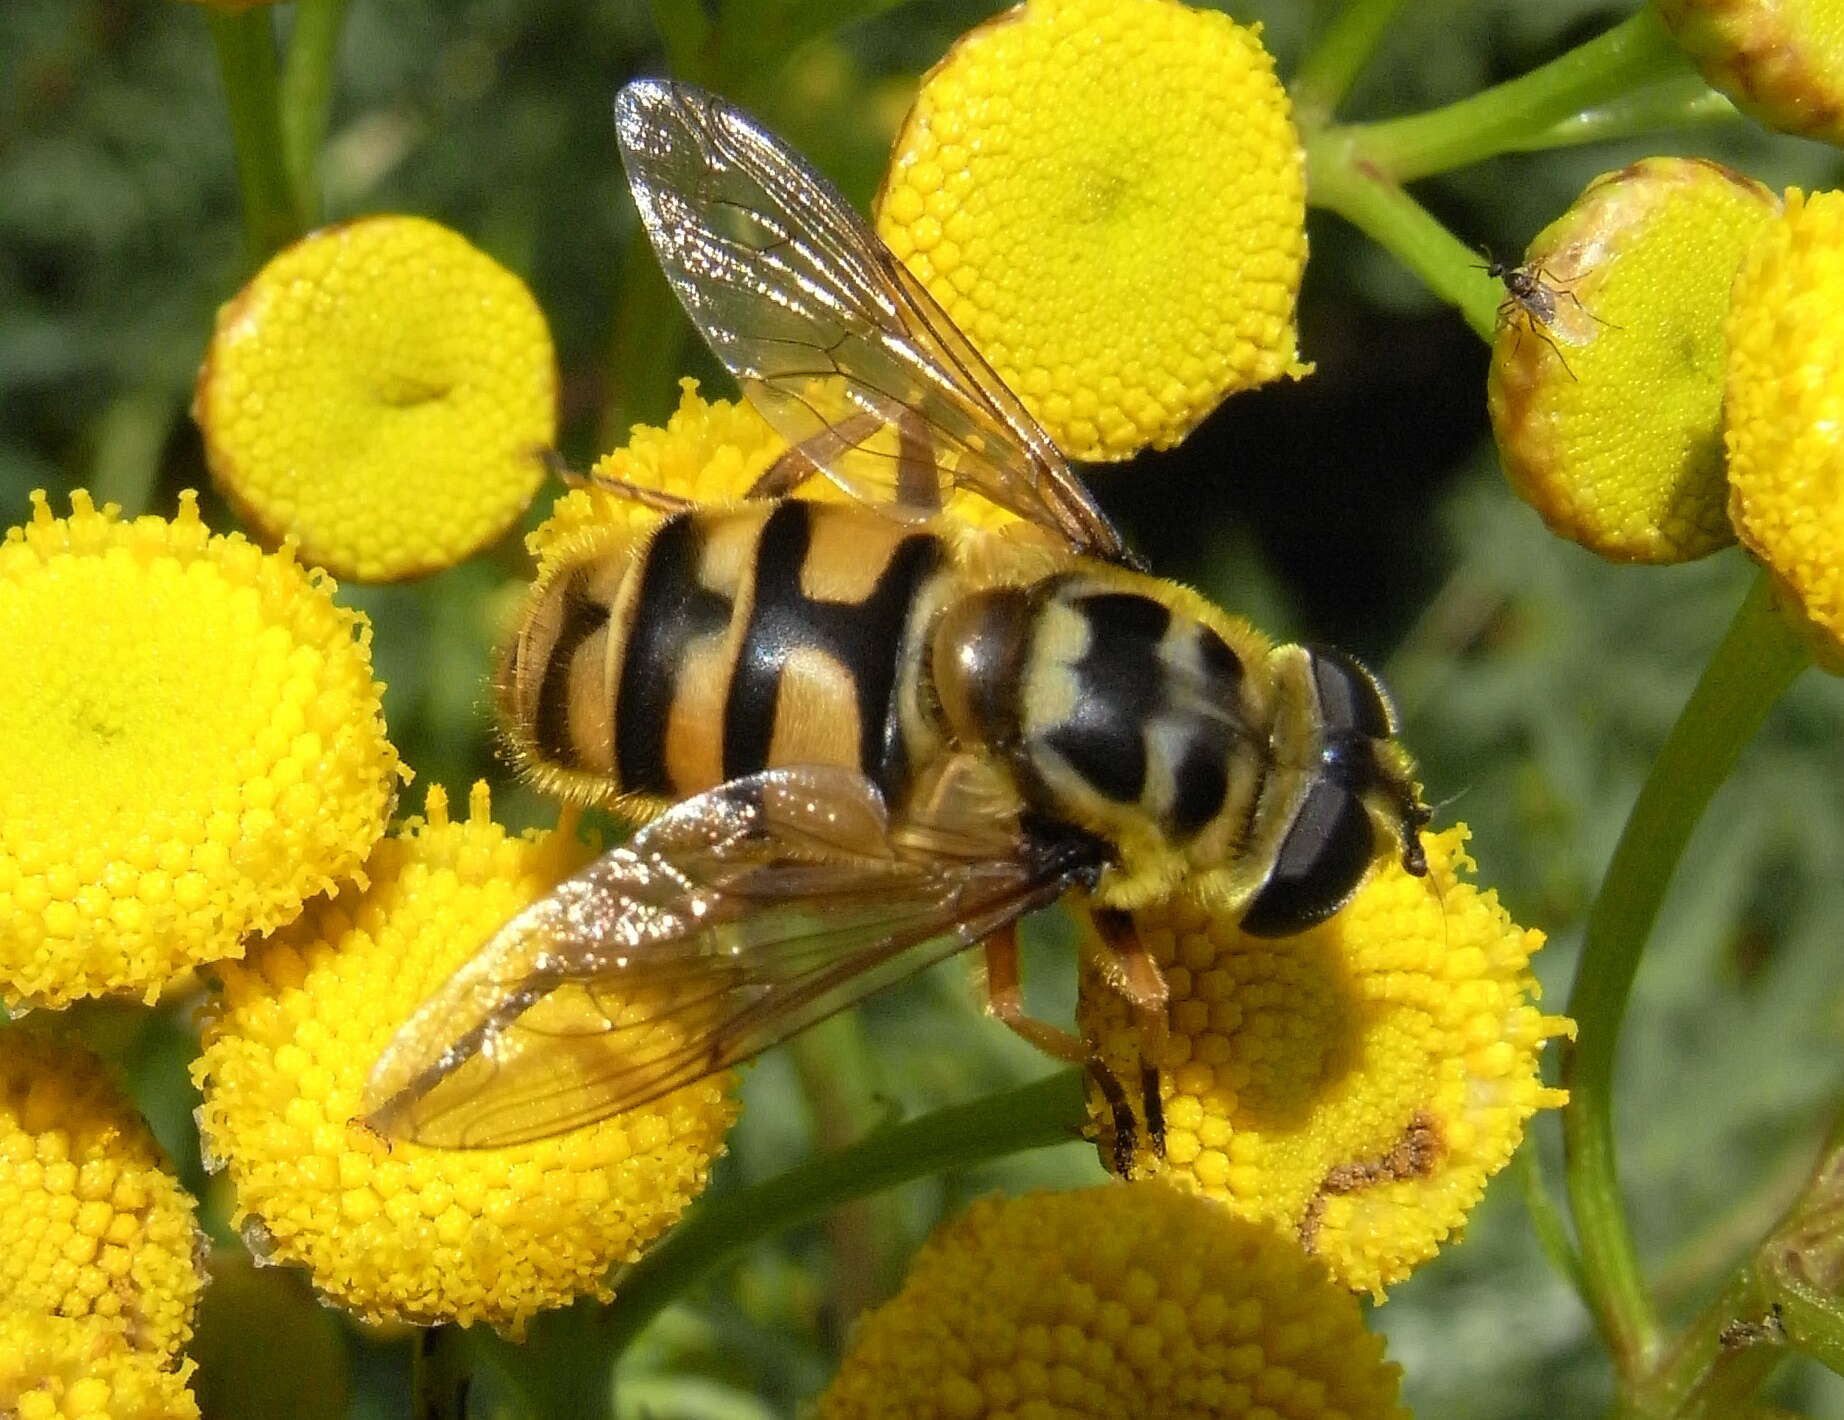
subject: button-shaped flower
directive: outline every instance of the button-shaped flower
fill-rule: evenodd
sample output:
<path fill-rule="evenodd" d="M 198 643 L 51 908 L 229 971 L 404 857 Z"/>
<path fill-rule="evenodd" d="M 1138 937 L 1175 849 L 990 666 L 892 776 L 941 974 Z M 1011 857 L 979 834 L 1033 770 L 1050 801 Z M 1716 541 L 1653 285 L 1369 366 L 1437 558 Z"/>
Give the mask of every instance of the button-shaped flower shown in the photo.
<path fill-rule="evenodd" d="M 1196 1420 L 1407 1420 L 1397 1403 L 1399 1368 L 1383 1360 L 1383 1342 L 1365 1330 L 1358 1304 L 1290 1241 L 1196 1197 L 1150 1182 L 980 1202 L 939 1232 L 918 1255 L 900 1294 L 865 1320 L 818 1412 L 823 1420 L 972 1420 L 1041 1416 L 1069 1420 Z"/>
<path fill-rule="evenodd" d="M 1728 324 L 1729 348 L 1725 403 L 1731 517 L 1743 545 L 1769 570 L 1784 598 L 1803 619 L 1820 662 L 1834 670 L 1844 669 L 1844 299 L 1844 192 L 1790 193 L 1783 216 L 1760 232 L 1736 280 Z"/>
<path fill-rule="evenodd" d="M 97 1319 L 49 1315 L 0 1304 L 0 1412 L 14 1420 L 199 1420 L 199 1408 L 186 1383 L 194 1368 L 188 1360 L 173 1368 L 154 1355 L 132 1349 L 119 1332 Z"/>
<path fill-rule="evenodd" d="M 425 815 L 380 844 L 367 866 L 368 889 L 318 906 L 253 949 L 246 963 L 225 967 L 194 1072 L 206 1095 L 199 1118 L 206 1149 L 228 1168 L 240 1225 L 260 1258 L 303 1265 L 324 1298 L 365 1318 L 420 1323 L 485 1321 L 516 1333 L 534 1312 L 585 1293 L 608 1297 L 608 1274 L 670 1224 L 701 1188 L 734 1113 L 725 1077 L 704 1080 L 638 1109 L 562 1135 L 504 1149 L 444 1150 L 382 1138 L 359 1121 L 368 1072 L 400 1025 L 511 916 L 585 861 L 588 852 L 562 831 L 514 837 L 492 822 L 485 785 L 479 785 L 465 821 L 450 821 L 443 792 L 431 789 Z"/>
<path fill-rule="evenodd" d="M 1835 143 L 1844 143 L 1844 25 L 1837 0 L 1657 0 L 1656 11 L 1708 80 L 1749 114 L 1773 128 Z"/>
<path fill-rule="evenodd" d="M 197 1260 L 201 1245 L 191 1197 L 183 1190 L 146 1125 L 89 1052 L 31 1025 L 0 1031 L 0 1304 L 22 1314 L 97 1322 L 126 1346 L 167 1367 L 176 1366 L 190 1333 L 202 1278 Z M 34 1329 L 52 1340 L 55 1328 Z M 12 1350 L 0 1342 L 0 1358 Z"/>
<path fill-rule="evenodd" d="M 1164 0 L 1033 0 L 966 34 L 927 78 L 896 143 L 879 204 L 879 232 L 1071 457 L 1112 460 L 1177 442 L 1229 393 L 1305 370 L 1297 358 L 1293 310 L 1306 254 L 1303 156 L 1286 97 L 1256 33 L 1219 13 Z"/>
<path fill-rule="evenodd" d="M 1489 409 L 1508 478 L 1554 531 L 1611 560 L 1668 563 L 1698 558 L 1732 542 L 1720 435 L 1726 316 L 1733 277 L 1749 244 L 1774 218 L 1780 204 L 1764 186 L 1718 164 L 1698 159 L 1652 158 L 1598 178 L 1532 243 L 1515 278 L 1534 283 L 1523 305 L 1508 297 L 1494 347 L 1488 390 Z"/>
<path fill-rule="evenodd" d="M 1535 1110 L 1562 1104 L 1566 1096 L 1539 1083 L 1537 1063 L 1542 1042 L 1570 1030 L 1567 1020 L 1540 1014 L 1528 961 L 1543 937 L 1513 924 L 1492 894 L 1471 884 L 1462 827 L 1423 836 L 1430 876 L 1410 877 L 1393 861 L 1382 866 L 1351 903 L 1318 927 L 1286 940 L 1246 937 L 1230 921 L 1183 899 L 1134 914 L 1135 927 L 1165 974 L 1170 993 L 1169 1036 L 1160 1060 L 1168 1146 L 1159 1178 L 1191 1187 L 1247 1217 L 1294 1234 L 1350 1289 L 1380 1293 L 1435 1253 L 1481 1196 L 1487 1179 L 1509 1160 Z M 1081 1013 L 1121 1079 L 1138 1079 L 1141 1042 L 1119 993 L 1086 980 Z"/>
<path fill-rule="evenodd" d="M 416 217 L 376 216 L 322 229 L 283 249 L 222 311 L 197 384 L 194 406 L 214 480 L 244 518 L 272 542 L 292 535 L 307 560 L 359 581 L 413 578 L 450 566 L 506 533 L 544 478 L 542 458 L 555 436 L 556 368 L 546 321 L 520 279 L 446 228 Z"/>
<path fill-rule="evenodd" d="M 176 518 L 124 520 L 77 492 L 68 518 L 56 519 L 38 494 L 33 519 L 0 543 L 0 641 L 8 650 L 9 688 L 0 703 L 0 933 L 0 999 L 48 1006 L 107 991 L 155 995 L 166 981 L 196 964 L 236 954 L 246 933 L 274 928 L 298 914 L 304 901 L 354 873 L 386 826 L 401 767 L 385 735 L 364 617 L 334 604 L 331 581 L 284 553 L 266 554 L 241 536 L 212 536 L 187 493 Z"/>

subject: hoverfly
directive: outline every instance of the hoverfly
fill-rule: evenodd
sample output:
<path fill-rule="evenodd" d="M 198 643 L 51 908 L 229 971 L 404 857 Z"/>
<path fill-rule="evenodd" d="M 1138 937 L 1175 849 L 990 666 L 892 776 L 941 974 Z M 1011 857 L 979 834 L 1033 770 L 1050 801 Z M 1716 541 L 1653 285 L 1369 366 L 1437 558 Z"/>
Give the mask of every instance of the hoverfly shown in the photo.
<path fill-rule="evenodd" d="M 986 943 L 992 1011 L 1037 1045 L 1080 1061 L 1089 1053 L 1072 1034 L 1021 1013 L 1014 924 L 1069 892 L 1087 894 L 1106 973 L 1158 1030 L 1165 988 L 1126 911 L 1178 890 L 1238 914 L 1248 931 L 1285 936 L 1334 913 L 1383 854 L 1426 873 L 1417 831 L 1427 820 L 1386 692 L 1356 660 L 1334 650 L 1276 644 L 1181 586 L 1144 575 L 1046 435 L 941 309 L 827 181 L 742 112 L 689 85 L 641 79 L 618 95 L 615 118 L 630 185 L 663 269 L 700 332 L 790 448 L 736 504 L 697 507 L 615 484 L 665 514 L 649 531 L 587 553 L 535 585 L 503 661 L 499 692 L 510 748 L 539 783 L 573 800 L 610 802 L 648 823 L 515 917 L 399 1030 L 370 1075 L 367 1117 L 384 1131 L 442 1147 L 490 1147 L 528 1141 L 624 1111 L 737 1062 L 949 954 Z M 991 533 L 939 516 L 949 492 L 969 489 L 1022 520 Z M 1119 1085 L 1097 1073 L 1115 1109 L 1117 1166 L 1131 1158 L 1133 1119 Z M 853 503 L 792 496 L 819 471 L 853 494 Z M 1157 1075 L 1146 1074 L 1145 1115 L 1157 1143 Z"/>

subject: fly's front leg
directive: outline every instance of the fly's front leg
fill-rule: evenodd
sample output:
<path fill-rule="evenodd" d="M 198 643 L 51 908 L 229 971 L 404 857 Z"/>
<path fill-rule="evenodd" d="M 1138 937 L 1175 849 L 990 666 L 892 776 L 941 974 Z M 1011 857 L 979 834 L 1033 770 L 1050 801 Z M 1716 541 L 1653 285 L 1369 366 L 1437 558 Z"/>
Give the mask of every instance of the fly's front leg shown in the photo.
<path fill-rule="evenodd" d="M 569 467 L 555 450 L 545 450 L 543 457 L 547 469 L 562 482 L 571 487 L 591 487 L 600 489 L 612 495 L 669 515 L 687 511 L 694 506 L 691 500 L 591 471 L 585 474 Z"/>
<path fill-rule="evenodd" d="M 1107 1101 L 1113 1123 L 1114 1172 L 1122 1177 L 1129 1177 L 1138 1128 L 1124 1089 L 1107 1064 L 1074 1033 L 1024 1013 L 1015 922 L 996 931 L 985 941 L 987 1011 L 1032 1045 L 1050 1056 L 1085 1066 Z"/>
<path fill-rule="evenodd" d="M 1093 959 L 1105 983 L 1127 1001 L 1133 1013 L 1141 1063 L 1141 1106 L 1149 1139 L 1156 1157 L 1165 1157 L 1165 1127 L 1158 1061 L 1163 1058 L 1168 1029 L 1169 990 L 1161 970 L 1140 938 L 1130 913 L 1113 909 L 1090 907 L 1090 914 L 1100 940 Z"/>

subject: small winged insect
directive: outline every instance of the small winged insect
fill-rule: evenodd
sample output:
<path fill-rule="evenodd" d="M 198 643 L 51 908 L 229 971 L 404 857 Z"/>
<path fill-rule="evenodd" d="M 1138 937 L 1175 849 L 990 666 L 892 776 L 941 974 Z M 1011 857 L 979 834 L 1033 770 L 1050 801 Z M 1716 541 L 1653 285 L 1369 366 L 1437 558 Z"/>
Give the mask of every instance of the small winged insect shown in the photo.
<path fill-rule="evenodd" d="M 557 569 L 534 586 L 502 663 L 499 691 L 508 744 L 538 784 L 578 802 L 616 803 L 646 826 L 507 923 L 399 1032 L 371 1072 L 367 1118 L 382 1131 L 435 1146 L 485 1148 L 536 1139 L 618 1113 L 727 1067 L 949 954 L 984 943 L 991 1011 L 1042 1049 L 1089 1064 L 1113 1105 L 1115 1166 L 1126 1170 L 1137 1125 L 1127 1094 L 1076 1036 L 1021 1011 L 1015 927 L 1022 916 L 1070 894 L 1095 924 L 1087 944 L 1151 1032 L 1164 1027 L 1165 982 L 1133 931 L 1130 908 L 1181 891 L 1238 917 L 1252 934 L 1290 935 L 1338 910 L 1380 858 L 1426 873 L 1417 830 L 1427 819 L 1386 693 L 1368 670 L 1337 650 L 1277 644 L 1178 585 L 1145 575 L 1037 423 L 920 285 L 825 179 L 743 113 L 689 85 L 643 79 L 620 92 L 615 119 L 632 191 L 665 273 L 696 326 L 790 448 L 741 503 L 705 508 L 610 484 L 663 513 L 651 529 Z M 940 513 L 952 491 L 969 489 L 1022 521 L 984 533 Z M 1142 1070 L 1140 1111 L 1155 1146 L 1161 1134 L 1157 1075 Z M 851 503 L 795 496 L 820 472 L 855 496 Z"/>
<path fill-rule="evenodd" d="M 1540 264 L 1510 265 L 1487 254 L 1487 261 L 1481 268 L 1490 278 L 1502 282 L 1507 294 L 1497 310 L 1498 326 L 1517 321 L 1518 341 L 1527 328 L 1548 344 L 1571 377 L 1575 376 L 1556 341 L 1573 346 L 1584 346 L 1595 338 L 1601 327 L 1617 328 L 1593 314 L 1572 290 Z M 1578 280 L 1582 272 L 1568 280 Z"/>

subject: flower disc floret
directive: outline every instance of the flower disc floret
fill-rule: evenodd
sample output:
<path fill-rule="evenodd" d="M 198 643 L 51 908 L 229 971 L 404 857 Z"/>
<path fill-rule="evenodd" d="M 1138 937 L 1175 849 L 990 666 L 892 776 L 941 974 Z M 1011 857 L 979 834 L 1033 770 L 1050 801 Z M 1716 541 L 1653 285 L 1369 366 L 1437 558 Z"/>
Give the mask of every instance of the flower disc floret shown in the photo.
<path fill-rule="evenodd" d="M 1383 1359 L 1383 1341 L 1365 1330 L 1358 1305 L 1290 1241 L 1196 1197 L 1149 1182 L 979 1202 L 925 1245 L 899 1295 L 865 1320 L 818 1412 L 823 1420 L 972 1420 L 1053 1416 L 1060 1420 L 1199 1420 L 1408 1420 L 1397 1402 L 1401 1372 Z"/>
<path fill-rule="evenodd" d="M 556 367 L 545 318 L 522 282 L 456 233 L 418 217 L 376 216 L 315 231 L 278 254 L 220 312 L 193 404 L 215 482 L 241 514 L 271 542 L 292 535 L 307 560 L 359 581 L 386 581 L 420 576 L 452 565 L 505 534 L 544 479 L 542 456 L 555 437 Z"/>
<path fill-rule="evenodd" d="M 1136 929 L 1165 974 L 1170 993 L 1168 1038 L 1159 1059 L 1168 1140 L 1160 1179 L 1194 1189 L 1251 1219 L 1296 1235 L 1347 1287 L 1379 1294 L 1433 1254 L 1481 1197 L 1486 1181 L 1512 1157 L 1532 1113 L 1567 1098 L 1538 1080 L 1538 1053 L 1543 1042 L 1572 1029 L 1565 1019 L 1540 1014 L 1528 962 L 1543 936 L 1513 924 L 1492 894 L 1472 885 L 1463 826 L 1423 836 L 1430 876 L 1415 879 L 1392 860 L 1336 916 L 1298 936 L 1279 940 L 1244 936 L 1230 919 L 1183 899 L 1133 914 Z M 1082 1019 L 1122 1079 L 1136 1077 L 1141 1041 L 1119 994 L 1090 978 L 1083 986 Z"/>
<path fill-rule="evenodd" d="M 117 1330 L 96 1319 L 48 1315 L 5 1304 L 0 1307 L 0 1413 L 12 1420 L 199 1420 L 199 1406 L 186 1384 L 194 1369 L 192 1361 L 165 1362 L 155 1355 L 132 1349 Z"/>
<path fill-rule="evenodd" d="M 1294 306 L 1306 254 L 1303 157 L 1287 99 L 1255 30 L 1173 0 L 1033 0 L 968 33 L 927 77 L 894 149 L 878 208 L 878 231 L 1071 457 L 1113 460 L 1176 443 L 1228 393 L 1306 370 L 1297 360 Z"/>
<path fill-rule="evenodd" d="M 203 1278 L 193 1200 L 180 1185 L 145 1124 L 89 1051 L 33 1027 L 16 1027 L 0 1033 L 0 1297 L 9 1308 L 50 1317 L 95 1321 L 129 1347 L 165 1365 L 176 1364 L 190 1333 Z M 0 1342 L 0 1358 L 11 1352 Z"/>
<path fill-rule="evenodd" d="M 1839 442 L 1844 423 L 1844 192 L 1806 194 L 1791 190 L 1783 217 L 1761 232 L 1736 280 L 1728 324 L 1729 346 L 1725 407 L 1731 516 L 1740 540 L 1771 573 L 1784 599 L 1802 616 L 1818 656 L 1831 669 L 1844 671 L 1844 446 Z"/>
<path fill-rule="evenodd" d="M 302 1265 L 325 1299 L 371 1321 L 488 1323 L 517 1333 L 533 1313 L 585 1293 L 607 1298 L 609 1270 L 634 1258 L 700 1191 L 734 1113 L 725 1076 L 702 1081 L 616 1117 L 527 1145 L 450 1151 L 379 1136 L 360 1121 L 366 1077 L 400 1025 L 511 916 L 584 862 L 589 854 L 566 832 L 511 836 L 491 820 L 486 786 L 478 785 L 466 821 L 450 822 L 444 794 L 432 788 L 425 815 L 380 844 L 367 866 L 369 889 L 316 907 L 223 972 L 194 1072 L 206 1095 L 199 1115 L 205 1147 L 229 1170 L 238 1221 L 260 1258 Z"/>
<path fill-rule="evenodd" d="M 247 933 L 274 928 L 297 914 L 305 900 L 353 874 L 386 826 L 401 768 L 385 734 L 364 616 L 334 604 L 330 579 L 301 567 L 289 553 L 266 554 L 243 537 L 211 535 L 187 492 L 175 518 L 123 520 L 78 491 L 68 519 L 54 519 L 42 494 L 34 494 L 34 518 L 0 543 L 0 641 L 8 650 L 9 687 L 0 702 L 0 999 L 51 1006 L 106 991 L 156 995 L 164 983 L 195 964 L 237 954 Z"/>
<path fill-rule="evenodd" d="M 1765 187 L 1721 165 L 1701 159 L 1652 158 L 1598 178 L 1530 245 L 1523 267 L 1540 281 L 1555 318 L 1545 323 L 1508 301 L 1494 344 L 1487 398 L 1507 477 L 1554 531 L 1611 560 L 1667 563 L 1699 558 L 1732 542 L 1720 436 L 1725 317 L 1734 273 L 1753 238 L 1774 219 L 1779 203 Z"/>

